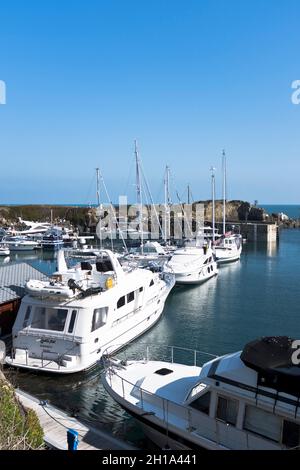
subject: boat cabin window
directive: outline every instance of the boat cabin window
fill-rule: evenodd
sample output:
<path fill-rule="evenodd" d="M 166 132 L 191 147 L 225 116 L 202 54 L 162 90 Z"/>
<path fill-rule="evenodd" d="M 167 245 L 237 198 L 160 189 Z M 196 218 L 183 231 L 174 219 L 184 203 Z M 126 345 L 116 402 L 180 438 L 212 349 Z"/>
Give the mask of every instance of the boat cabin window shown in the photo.
<path fill-rule="evenodd" d="M 246 405 L 244 423 L 244 429 L 247 430 L 276 442 L 279 442 L 281 433 L 281 419 L 277 416 L 272 413 L 263 410 L 254 406 Z"/>
<path fill-rule="evenodd" d="M 27 307 L 23 323 L 23 328 L 26 328 L 28 325 L 30 315 L 31 311 L 31 306 L 27 306 Z"/>
<path fill-rule="evenodd" d="M 63 331 L 64 329 L 68 311 L 67 309 L 59 309 L 40 307 L 35 307 L 34 312 L 31 328 L 42 329 L 57 331 Z"/>
<path fill-rule="evenodd" d="M 236 424 L 238 412 L 238 401 L 223 397 L 219 396 L 218 398 L 217 411 L 216 415 L 217 419 L 218 419 L 227 423 L 235 426 Z"/>
<path fill-rule="evenodd" d="M 72 333 L 74 328 L 77 312 L 76 310 L 73 310 L 71 314 L 71 318 L 69 323 L 68 332 L 68 333 Z"/>
<path fill-rule="evenodd" d="M 140 287 L 139 290 L 139 292 L 142 292 L 143 291 L 143 287 Z"/>
<path fill-rule="evenodd" d="M 102 259 L 104 260 L 100 260 L 96 261 L 96 270 L 99 272 L 104 272 L 113 271 L 113 267 L 111 261 L 108 259 Z"/>
<path fill-rule="evenodd" d="M 149 286 L 153 286 L 154 284 L 154 282 L 152 278 L 149 285 Z"/>
<path fill-rule="evenodd" d="M 294 422 L 289 421 L 287 420 L 283 420 L 283 425 L 282 444 L 283 444 L 290 448 L 298 447 L 300 443 L 300 425 Z"/>
<path fill-rule="evenodd" d="M 211 393 L 210 391 L 205 393 L 194 401 L 190 403 L 190 406 L 208 415 L 209 415 L 209 410 L 211 398 Z"/>
<path fill-rule="evenodd" d="M 128 303 L 134 300 L 134 292 L 135 291 L 131 292 L 128 294 L 127 295 L 127 303 Z"/>
<path fill-rule="evenodd" d="M 92 270 L 92 265 L 88 262 L 85 261 L 81 262 L 81 270 L 85 270 L 89 271 Z"/>
<path fill-rule="evenodd" d="M 117 303 L 117 308 L 120 308 L 125 305 L 125 296 L 123 296 L 120 298 L 119 299 Z"/>
<path fill-rule="evenodd" d="M 108 308 L 106 307 L 101 308 L 95 309 L 93 315 L 91 332 L 92 332 L 103 326 L 106 323 L 107 319 L 107 314 Z"/>

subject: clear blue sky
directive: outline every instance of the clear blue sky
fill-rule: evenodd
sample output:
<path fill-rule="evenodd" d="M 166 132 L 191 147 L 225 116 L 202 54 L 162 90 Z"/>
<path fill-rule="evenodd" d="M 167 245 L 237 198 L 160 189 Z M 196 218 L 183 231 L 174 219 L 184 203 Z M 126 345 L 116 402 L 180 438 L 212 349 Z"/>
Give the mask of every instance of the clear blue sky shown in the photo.
<path fill-rule="evenodd" d="M 34 0 L 6 0 L 1 3 L 0 53 L 0 79 L 7 83 L 7 105 L 0 105 L 0 203 L 86 203 L 95 200 L 94 168 L 100 166 L 113 200 L 126 192 L 133 196 L 133 139 L 138 139 L 143 166 L 155 199 L 163 198 L 162 184 L 164 165 L 171 165 L 173 186 L 182 194 L 189 181 L 195 198 L 206 199 L 210 197 L 210 165 L 217 167 L 216 179 L 218 195 L 221 190 L 221 151 L 225 147 L 228 158 L 228 197 L 264 203 L 300 203 L 300 107 L 291 103 L 291 82 L 300 78 L 300 0 Z"/>

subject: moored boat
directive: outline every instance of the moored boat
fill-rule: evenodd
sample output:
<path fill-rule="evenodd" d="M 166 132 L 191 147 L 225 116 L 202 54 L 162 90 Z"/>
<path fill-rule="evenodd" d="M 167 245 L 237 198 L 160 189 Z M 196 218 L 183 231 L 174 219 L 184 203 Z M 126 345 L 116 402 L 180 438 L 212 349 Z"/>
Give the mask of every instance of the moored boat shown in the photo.
<path fill-rule="evenodd" d="M 98 363 L 104 350 L 108 348 L 112 352 L 122 347 L 143 333 L 157 322 L 162 314 L 165 301 L 175 282 L 173 274 L 164 272 L 155 272 L 150 269 L 139 269 L 129 265 L 122 267 L 116 255 L 109 250 L 102 250 L 101 255 L 93 262 L 83 261 L 77 266 L 68 270 L 60 250 L 58 260 L 59 268 L 50 281 L 38 281 L 30 280 L 26 285 L 28 294 L 23 298 L 13 329 L 13 345 L 11 353 L 6 357 L 6 363 L 19 368 L 59 373 L 73 373 L 86 369 Z"/>
<path fill-rule="evenodd" d="M 291 361 L 295 351 L 292 339 L 287 337 L 266 337 L 247 344 L 242 351 L 214 358 L 203 363 L 204 353 L 178 348 L 171 347 L 167 356 L 165 347 L 161 353 L 162 359 L 155 360 L 157 345 L 152 349 L 148 345 L 140 355 L 141 360 L 118 360 L 109 358 L 102 379 L 105 389 L 120 405 L 140 422 L 146 435 L 162 448 L 182 449 L 239 450 L 267 450 L 300 449 L 300 412 L 299 408 L 300 368 Z M 179 360 L 178 350 L 184 353 L 185 359 Z M 189 362 L 186 353 L 190 353 Z"/>

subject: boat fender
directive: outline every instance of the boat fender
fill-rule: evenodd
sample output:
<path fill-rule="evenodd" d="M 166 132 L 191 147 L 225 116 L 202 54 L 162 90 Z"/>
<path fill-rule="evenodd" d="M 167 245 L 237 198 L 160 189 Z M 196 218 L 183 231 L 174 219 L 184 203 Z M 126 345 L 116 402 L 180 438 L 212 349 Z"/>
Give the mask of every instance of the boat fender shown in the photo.
<path fill-rule="evenodd" d="M 108 289 L 112 288 L 114 284 L 113 279 L 112 277 L 108 277 L 105 282 L 105 287 Z"/>

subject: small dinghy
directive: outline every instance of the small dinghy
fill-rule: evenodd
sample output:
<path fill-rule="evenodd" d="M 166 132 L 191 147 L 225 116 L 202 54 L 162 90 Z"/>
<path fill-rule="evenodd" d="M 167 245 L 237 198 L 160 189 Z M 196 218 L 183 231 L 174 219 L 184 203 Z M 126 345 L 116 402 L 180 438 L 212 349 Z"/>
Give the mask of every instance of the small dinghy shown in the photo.
<path fill-rule="evenodd" d="M 28 293 L 32 296 L 36 297 L 47 296 L 58 296 L 62 298 L 71 298 L 75 296 L 75 290 L 70 288 L 69 286 L 56 280 L 46 281 L 33 280 L 29 280 L 26 284 L 26 289 Z"/>

